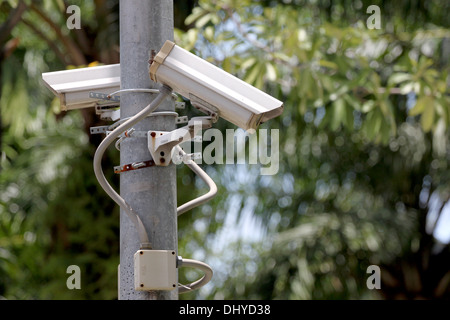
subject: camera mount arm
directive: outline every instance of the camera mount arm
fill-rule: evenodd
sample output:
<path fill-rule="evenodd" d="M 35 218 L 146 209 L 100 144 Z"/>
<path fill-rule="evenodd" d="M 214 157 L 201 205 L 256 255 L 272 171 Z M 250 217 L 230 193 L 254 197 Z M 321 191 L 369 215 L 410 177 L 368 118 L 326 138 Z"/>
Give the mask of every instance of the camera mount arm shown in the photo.
<path fill-rule="evenodd" d="M 155 130 L 148 131 L 148 147 L 154 162 L 158 166 L 165 166 L 169 165 L 172 158 L 172 152 L 174 147 L 185 141 L 192 140 L 200 130 L 210 128 L 212 125 L 212 117 L 207 116 L 205 117 L 195 117 L 190 120 L 186 126 L 174 130 L 170 132 L 162 131 L 153 131 Z"/>

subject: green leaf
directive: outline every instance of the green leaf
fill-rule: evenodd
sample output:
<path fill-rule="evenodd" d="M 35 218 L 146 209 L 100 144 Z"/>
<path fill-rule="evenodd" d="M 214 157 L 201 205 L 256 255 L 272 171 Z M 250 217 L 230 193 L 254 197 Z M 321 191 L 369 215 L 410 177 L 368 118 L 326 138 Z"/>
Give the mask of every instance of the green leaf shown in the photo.
<path fill-rule="evenodd" d="M 7 1 L 12 8 L 16 8 L 18 4 L 18 0 L 9 0 Z"/>
<path fill-rule="evenodd" d="M 188 16 L 185 20 L 185 24 L 188 25 L 189 25 L 200 18 L 202 16 L 207 12 L 202 8 L 200 7 L 195 7 L 193 10 L 192 14 Z"/>
<path fill-rule="evenodd" d="M 331 122 L 331 128 L 333 131 L 338 129 L 340 124 L 345 121 L 346 117 L 346 111 L 344 99 L 340 98 L 333 103 L 332 115 Z"/>
<path fill-rule="evenodd" d="M 378 100 L 378 104 L 381 111 L 384 117 L 389 117 L 389 113 L 387 103 L 387 101 L 383 99 L 379 99 L 381 100 Z"/>
<path fill-rule="evenodd" d="M 344 121 L 345 119 L 345 125 L 350 131 L 353 130 L 354 124 L 354 119 L 353 110 L 351 106 L 347 104 L 345 106 L 345 116 Z"/>
<path fill-rule="evenodd" d="M 430 97 L 426 96 L 423 96 L 418 99 L 417 100 L 415 106 L 409 110 L 409 115 L 411 116 L 415 116 L 420 114 L 424 112 L 425 108 L 426 105 L 430 103 Z"/>
<path fill-rule="evenodd" d="M 200 28 L 199 29 L 206 25 L 211 19 L 212 15 L 211 13 L 208 13 L 206 14 L 197 20 L 195 24 L 196 28 Z"/>
<path fill-rule="evenodd" d="M 361 110 L 363 113 L 367 113 L 371 111 L 372 111 L 375 106 L 375 101 L 373 100 L 368 100 L 366 101 L 365 101 L 361 109 Z"/>
<path fill-rule="evenodd" d="M 382 123 L 383 118 L 381 114 L 378 109 L 374 109 L 374 111 L 370 112 L 367 117 L 365 121 L 364 129 L 367 136 L 370 140 L 374 140 L 378 134 Z"/>
<path fill-rule="evenodd" d="M 254 84 L 256 82 L 261 70 L 260 65 L 257 63 L 255 63 L 248 71 L 245 76 L 244 79 L 244 81 L 250 84 Z"/>
<path fill-rule="evenodd" d="M 391 133 L 389 125 L 388 126 L 387 122 L 382 122 L 382 124 L 380 128 L 379 136 L 378 136 L 381 143 L 381 144 L 386 145 L 389 143 L 389 140 L 391 136 L 390 132 Z"/>
<path fill-rule="evenodd" d="M 222 62 L 221 66 L 224 71 L 231 73 L 231 68 L 232 66 L 231 59 L 227 57 L 228 58 L 225 58 Z"/>
<path fill-rule="evenodd" d="M 424 106 L 424 110 L 422 114 L 421 121 L 422 129 L 426 132 L 430 131 L 433 125 L 434 121 L 435 108 L 434 107 L 434 100 L 430 97 L 428 97 L 429 103 L 425 103 Z"/>
<path fill-rule="evenodd" d="M 401 93 L 403 94 L 407 94 L 411 92 L 412 91 L 413 91 L 415 82 L 408 82 L 404 84 L 402 84 L 402 86 L 400 88 Z"/>
<path fill-rule="evenodd" d="M 335 70 L 339 69 L 338 68 L 337 64 L 333 62 L 325 60 L 320 60 L 319 63 L 320 66 Z"/>
<path fill-rule="evenodd" d="M 257 58 L 251 57 L 247 59 L 241 64 L 241 69 L 243 69 L 244 70 L 249 68 L 255 65 L 256 61 L 256 59 Z"/>
<path fill-rule="evenodd" d="M 391 84 L 395 84 L 393 85 L 409 80 L 411 80 L 412 76 L 411 74 L 405 73 L 395 73 L 389 77 L 388 83 Z"/>
<path fill-rule="evenodd" d="M 267 62 L 266 65 L 266 75 L 268 80 L 271 81 L 275 81 L 277 77 L 277 75 L 275 67 L 271 63 Z"/>
<path fill-rule="evenodd" d="M 213 42 L 215 32 L 214 27 L 210 26 L 209 26 L 207 27 L 206 27 L 204 31 L 204 35 L 207 40 L 211 42 L 212 40 Z"/>

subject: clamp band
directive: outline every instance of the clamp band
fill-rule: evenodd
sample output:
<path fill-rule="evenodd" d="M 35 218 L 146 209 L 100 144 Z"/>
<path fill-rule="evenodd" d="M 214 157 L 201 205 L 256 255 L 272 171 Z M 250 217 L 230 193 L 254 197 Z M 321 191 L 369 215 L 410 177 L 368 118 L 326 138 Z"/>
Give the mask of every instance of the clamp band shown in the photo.
<path fill-rule="evenodd" d="M 170 53 L 175 45 L 175 43 L 167 39 L 163 46 L 154 59 L 150 67 L 149 72 L 150 78 L 155 82 L 157 82 L 156 75 L 157 70 L 162 63 L 163 65 L 163 63 L 166 58 Z"/>

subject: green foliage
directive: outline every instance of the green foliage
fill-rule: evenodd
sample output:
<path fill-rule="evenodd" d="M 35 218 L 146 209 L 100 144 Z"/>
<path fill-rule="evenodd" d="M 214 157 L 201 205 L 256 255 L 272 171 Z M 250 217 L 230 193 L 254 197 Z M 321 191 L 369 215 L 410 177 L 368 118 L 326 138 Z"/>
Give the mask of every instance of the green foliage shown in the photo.
<path fill-rule="evenodd" d="M 0 294 L 9 299 L 82 299 L 92 298 L 111 299 L 116 296 L 116 285 L 109 280 L 116 277 L 118 242 L 118 210 L 105 198 L 94 177 L 92 167 L 93 148 L 89 146 L 87 136 L 83 131 L 83 119 L 80 113 L 73 112 L 57 120 L 48 105 L 51 101 L 36 76 L 30 77 L 12 60 L 9 65 L 3 65 L 3 76 L 6 84 L 3 88 L 2 109 L 4 130 L 3 135 L 2 171 L 0 177 L 1 192 L 0 207 L 0 244 L 2 255 L 0 266 L 1 279 Z M 72 264 L 79 265 L 83 270 L 81 291 L 66 290 L 65 283 L 68 276 L 65 269 Z M 12 74 L 18 78 L 17 82 L 7 78 Z M 99 290 L 98 284 L 102 286 L 107 290 Z M 32 99 L 33 103 L 21 104 Z M 13 84 L 12 90 L 4 90 Z"/>
<path fill-rule="evenodd" d="M 406 13 L 407 1 L 400 1 L 394 6 L 385 2 L 381 3 L 383 30 L 369 30 L 366 26 L 365 6 L 361 5 L 350 17 L 341 1 L 329 5 L 307 1 L 292 1 L 285 5 L 248 0 L 244 1 L 201 1 L 185 22 L 193 27 L 189 32 L 177 34 L 177 41 L 207 59 L 285 102 L 285 109 L 282 117 L 270 121 L 267 126 L 280 129 L 280 171 L 276 176 L 251 178 L 259 174 L 254 168 L 245 167 L 251 173 L 218 178 L 218 184 L 231 186 L 218 204 L 217 211 L 201 216 L 216 219 L 225 212 L 229 215 L 237 214 L 236 227 L 240 230 L 262 229 L 262 239 L 248 242 L 243 234 L 235 243 L 231 238 L 220 251 L 216 248 L 222 242 L 219 231 L 211 245 L 203 245 L 204 255 L 218 270 L 214 284 L 200 293 L 200 297 L 270 299 L 352 299 L 381 297 L 365 287 L 366 267 L 372 264 L 382 265 L 387 288 L 395 282 L 400 295 L 434 297 L 435 293 L 408 292 L 410 276 L 405 270 L 403 283 L 389 280 L 390 270 L 403 257 L 418 255 L 429 258 L 433 231 L 425 231 L 428 209 L 433 204 L 423 194 L 437 194 L 444 204 L 448 201 L 449 123 L 448 67 L 442 40 L 450 35 L 446 23 L 438 9 L 443 2 L 433 4 L 426 13 L 417 13 L 417 18 L 437 23 L 420 28 L 408 19 L 397 20 Z M 252 211 L 253 223 L 243 229 L 238 228 L 246 218 L 246 209 Z M 413 264 L 411 270 L 418 268 L 424 278 L 429 269 Z M 237 196 L 238 202 L 233 208 L 229 205 Z M 203 230 L 200 234 L 204 236 L 214 233 Z M 444 279 L 445 272 L 439 271 L 439 279 Z M 227 224 L 223 217 L 218 224 Z M 441 280 L 433 280 L 432 287 Z M 253 198 L 258 204 L 251 206 Z"/>
<path fill-rule="evenodd" d="M 358 129 L 371 141 L 387 144 L 396 133 L 396 124 L 401 121 L 392 103 L 391 94 L 398 84 L 401 94 L 416 93 L 419 107 L 412 109 L 410 115 L 421 116 L 421 123 L 425 132 L 435 132 L 439 126 L 444 132 L 450 123 L 448 106 L 450 97 L 445 94 L 448 67 L 440 72 L 434 59 L 439 56 L 438 40 L 450 36 L 448 29 L 415 30 L 410 33 L 397 34 L 368 29 L 363 20 L 355 21 L 345 26 L 323 22 L 323 14 L 316 14 L 317 10 L 287 6 L 260 7 L 259 2 L 247 1 L 238 5 L 232 1 L 202 2 L 186 20 L 186 24 L 194 24 L 198 32 L 191 31 L 186 34 L 190 48 L 196 39 L 193 35 L 199 33 L 202 37 L 202 45 L 214 44 L 218 48 L 209 54 L 228 71 L 239 74 L 245 81 L 274 94 L 282 93 L 285 102 L 297 104 L 299 115 L 304 115 L 310 109 L 323 107 L 327 109 L 321 125 L 335 131 L 341 128 L 351 131 Z M 426 99 L 429 107 L 420 109 L 422 99 Z M 354 119 L 356 114 L 362 121 L 357 128 Z"/>
<path fill-rule="evenodd" d="M 25 11 L 19 24 L 11 31 L 11 37 L 20 41 L 13 54 L 1 66 L 1 143 L 0 202 L 0 297 L 10 299 L 113 299 L 117 297 L 117 284 L 110 279 L 117 279 L 118 251 L 118 209 L 104 194 L 93 175 L 92 160 L 94 150 L 85 131 L 87 115 L 81 112 L 59 113 L 59 101 L 42 83 L 41 74 L 46 71 L 64 68 L 65 58 L 58 61 L 54 58 L 65 48 L 45 45 L 47 40 L 58 42 L 57 37 L 66 37 L 59 25 L 65 25 L 63 1 L 46 1 L 41 5 Z M 73 264 L 81 267 L 82 290 L 67 290 L 67 267 Z M 53 12 L 48 16 L 41 17 L 39 12 Z M 88 4 L 82 3 L 82 10 L 88 11 Z M 36 31 L 48 27 L 45 34 Z M 111 175 L 111 170 L 108 174 L 110 180 L 117 182 Z M 118 161 L 118 154 L 113 154 L 114 161 Z M 9 6 L 2 2 L 2 8 Z M 51 29 L 57 25 L 59 30 Z"/>
<path fill-rule="evenodd" d="M 280 117 L 265 124 L 261 128 L 280 129 L 280 170 L 275 176 L 260 176 L 258 165 L 217 165 L 203 166 L 219 187 L 218 196 L 206 204 L 181 216 L 178 221 L 179 255 L 207 261 L 216 272 L 210 285 L 179 298 L 252 299 L 350 299 L 391 297 L 424 298 L 448 297 L 448 270 L 435 267 L 444 265 L 449 253 L 448 244 L 440 252 L 430 224 L 429 209 L 437 207 L 439 215 L 449 198 L 449 141 L 448 48 L 448 1 L 339 1 L 201 0 L 174 35 L 177 43 L 283 101 L 286 108 Z M 1 65 L 0 278 L 0 297 L 11 299 L 116 299 L 117 292 L 119 209 L 99 187 L 92 170 L 92 157 L 98 140 L 86 133 L 86 129 L 96 124 L 96 116 L 90 111 L 56 113 L 58 102 L 39 80 L 42 72 L 99 63 L 118 63 L 118 1 L 73 1 L 82 9 L 82 29 L 74 33 L 65 28 L 64 1 L 47 0 L 42 2 L 26 1 L 27 9 L 6 40 L 20 40 Z M 178 166 L 178 203 L 183 203 L 205 192 L 205 186 L 185 166 Z M 366 268 L 372 263 L 382 266 L 382 290 L 376 293 L 365 288 Z M 372 4 L 381 6 L 382 30 L 368 30 L 366 7 Z M 68 290 L 66 268 L 73 263 L 81 268 L 82 290 Z M 20 1 L 1 1 L 1 26 Z M 180 269 L 180 283 L 192 282 L 202 276 L 189 269 Z M 118 152 L 112 149 L 104 160 L 105 169 L 118 163 Z M 182 17 L 193 3 L 175 3 L 176 8 Z M 236 128 L 220 119 L 214 126 L 220 129 Z M 109 169 L 107 178 L 117 186 L 117 179 Z"/>

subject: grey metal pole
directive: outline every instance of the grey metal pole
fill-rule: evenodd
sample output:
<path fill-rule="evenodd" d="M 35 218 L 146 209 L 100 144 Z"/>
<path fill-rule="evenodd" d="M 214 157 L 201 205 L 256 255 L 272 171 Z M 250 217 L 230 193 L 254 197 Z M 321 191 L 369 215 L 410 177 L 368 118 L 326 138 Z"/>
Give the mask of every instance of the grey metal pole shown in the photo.
<path fill-rule="evenodd" d="M 158 52 L 166 40 L 173 40 L 173 0 L 120 0 L 120 47 L 121 89 L 146 88 L 154 88 L 158 87 L 149 79 L 148 70 L 148 61 L 150 57 L 150 49 Z M 175 164 L 164 167 L 150 167 L 121 173 L 120 180 L 120 194 L 140 217 L 146 229 L 153 249 L 168 250 L 173 250 L 177 252 L 176 175 Z M 120 224 L 120 243 L 119 300 L 149 300 L 178 299 L 178 288 L 172 291 L 157 291 L 147 292 L 134 290 L 134 254 L 139 248 L 139 241 L 136 228 L 125 213 L 121 211 Z M 147 138 L 136 138 L 123 139 L 120 146 L 120 160 L 122 165 L 151 159 L 147 144 Z M 140 93 L 123 92 L 121 96 L 121 119 L 133 116 L 148 105 L 155 95 L 147 93 Z M 134 126 L 136 131 L 147 131 L 151 130 L 168 131 L 175 129 L 175 120 L 174 116 L 161 115 L 149 117 Z M 156 111 L 174 111 L 174 104 L 169 97 Z"/>

